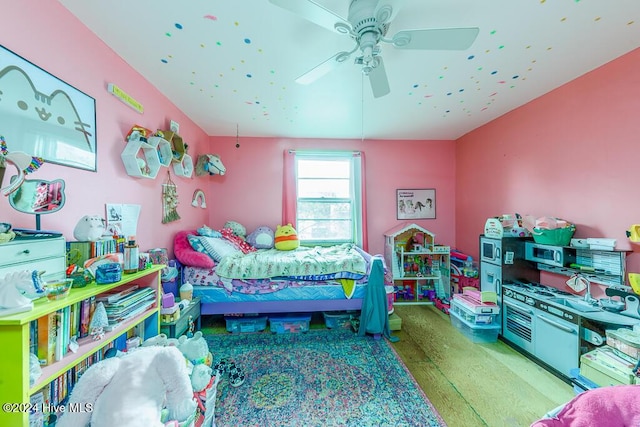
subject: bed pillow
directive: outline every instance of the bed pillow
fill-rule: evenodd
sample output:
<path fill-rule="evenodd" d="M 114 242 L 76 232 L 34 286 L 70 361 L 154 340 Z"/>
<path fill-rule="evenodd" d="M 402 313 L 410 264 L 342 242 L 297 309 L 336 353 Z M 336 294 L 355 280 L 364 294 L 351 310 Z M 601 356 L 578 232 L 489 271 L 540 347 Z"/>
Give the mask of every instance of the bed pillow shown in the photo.
<path fill-rule="evenodd" d="M 186 266 L 198 267 L 199 268 L 211 269 L 216 265 L 213 259 L 205 253 L 195 251 L 189 242 L 187 235 L 196 233 L 193 231 L 179 231 L 174 238 L 174 254 L 177 260 L 182 264 Z"/>
<path fill-rule="evenodd" d="M 204 253 L 211 257 L 214 261 L 219 261 L 226 256 L 238 254 L 242 254 L 243 252 L 237 248 L 230 242 L 223 238 L 189 235 L 188 238 L 189 242 L 195 251 Z"/>

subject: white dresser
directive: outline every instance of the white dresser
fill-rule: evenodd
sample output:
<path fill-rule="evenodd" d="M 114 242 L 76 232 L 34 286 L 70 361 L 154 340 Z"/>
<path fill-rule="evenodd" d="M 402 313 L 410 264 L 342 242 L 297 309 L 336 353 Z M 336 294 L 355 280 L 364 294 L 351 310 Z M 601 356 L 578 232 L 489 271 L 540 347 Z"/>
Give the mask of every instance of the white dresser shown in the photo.
<path fill-rule="evenodd" d="M 49 280 L 61 279 L 66 277 L 66 245 L 64 237 L 58 237 L 14 240 L 8 243 L 0 244 L 0 279 L 9 273 L 25 270 L 31 271 L 36 270 L 44 272 L 42 277 L 44 281 Z"/>

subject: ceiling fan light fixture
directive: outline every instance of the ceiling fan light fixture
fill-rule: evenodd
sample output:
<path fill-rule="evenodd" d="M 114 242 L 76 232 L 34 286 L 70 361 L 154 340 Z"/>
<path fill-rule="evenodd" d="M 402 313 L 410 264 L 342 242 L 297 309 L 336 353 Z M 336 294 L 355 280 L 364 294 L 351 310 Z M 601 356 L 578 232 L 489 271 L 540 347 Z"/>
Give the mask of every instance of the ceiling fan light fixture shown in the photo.
<path fill-rule="evenodd" d="M 402 47 L 408 45 L 411 41 L 411 35 L 407 33 L 398 33 L 393 36 L 392 42 L 393 46 L 398 47 Z"/>
<path fill-rule="evenodd" d="M 349 52 L 342 52 L 336 56 L 335 61 L 339 63 L 345 62 L 350 57 L 351 53 Z"/>
<path fill-rule="evenodd" d="M 334 28 L 338 33 L 343 34 L 351 34 L 352 31 L 350 26 L 342 22 L 336 22 L 334 26 Z"/>

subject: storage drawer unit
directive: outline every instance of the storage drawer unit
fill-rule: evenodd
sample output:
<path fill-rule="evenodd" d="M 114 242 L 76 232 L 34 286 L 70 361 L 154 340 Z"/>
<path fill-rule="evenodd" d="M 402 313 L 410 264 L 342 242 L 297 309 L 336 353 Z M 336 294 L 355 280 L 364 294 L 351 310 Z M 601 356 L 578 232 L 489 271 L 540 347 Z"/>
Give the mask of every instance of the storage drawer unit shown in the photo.
<path fill-rule="evenodd" d="M 16 240 L 0 245 L 0 278 L 9 273 L 26 270 L 31 271 L 33 270 L 44 271 L 43 280 L 56 280 L 66 278 L 66 246 L 64 237 L 51 237 L 53 238 L 21 239 Z"/>
<path fill-rule="evenodd" d="M 177 338 L 186 333 L 192 321 L 196 330 L 201 329 L 200 304 L 200 297 L 195 297 L 187 307 L 180 313 L 180 317 L 176 321 L 165 323 L 161 323 L 161 332 L 166 334 L 170 338 Z"/>

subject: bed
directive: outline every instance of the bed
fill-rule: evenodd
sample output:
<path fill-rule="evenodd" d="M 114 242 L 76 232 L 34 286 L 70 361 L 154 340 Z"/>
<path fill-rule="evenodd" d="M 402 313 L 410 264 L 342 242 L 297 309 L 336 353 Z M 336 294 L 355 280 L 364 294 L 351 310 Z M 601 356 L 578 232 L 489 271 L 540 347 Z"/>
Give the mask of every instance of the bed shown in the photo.
<path fill-rule="evenodd" d="M 354 245 L 338 245 L 328 248 L 299 248 L 292 251 L 279 251 L 275 249 L 261 249 L 248 252 L 227 254 L 219 248 L 204 248 L 195 249 L 194 236 L 198 236 L 198 230 L 185 230 L 177 233 L 174 239 L 174 255 L 182 265 L 182 283 L 193 284 L 193 295 L 201 298 L 201 314 L 279 313 L 360 310 L 366 293 L 373 259 L 378 258 L 367 253 Z M 200 236 L 200 241 L 209 244 L 217 241 Z"/>

